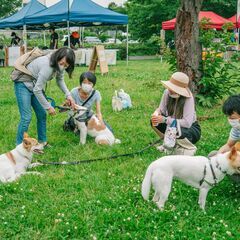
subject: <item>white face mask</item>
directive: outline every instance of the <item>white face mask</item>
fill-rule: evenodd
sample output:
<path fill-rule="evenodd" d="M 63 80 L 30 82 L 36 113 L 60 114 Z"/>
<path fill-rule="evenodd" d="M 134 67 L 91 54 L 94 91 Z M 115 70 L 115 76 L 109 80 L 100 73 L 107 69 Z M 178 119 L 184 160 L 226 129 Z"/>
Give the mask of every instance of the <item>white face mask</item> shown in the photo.
<path fill-rule="evenodd" d="M 66 68 L 62 65 L 58 64 L 60 65 L 58 65 L 60 72 L 63 72 Z"/>
<path fill-rule="evenodd" d="M 229 124 L 233 127 L 232 128 L 240 129 L 240 124 L 239 119 L 228 119 Z"/>
<path fill-rule="evenodd" d="M 84 92 L 89 93 L 92 91 L 93 87 L 92 85 L 84 83 L 82 83 L 81 87 Z"/>
<path fill-rule="evenodd" d="M 176 93 L 174 94 L 170 94 L 168 95 L 172 98 L 179 98 L 180 96 L 180 95 Z"/>

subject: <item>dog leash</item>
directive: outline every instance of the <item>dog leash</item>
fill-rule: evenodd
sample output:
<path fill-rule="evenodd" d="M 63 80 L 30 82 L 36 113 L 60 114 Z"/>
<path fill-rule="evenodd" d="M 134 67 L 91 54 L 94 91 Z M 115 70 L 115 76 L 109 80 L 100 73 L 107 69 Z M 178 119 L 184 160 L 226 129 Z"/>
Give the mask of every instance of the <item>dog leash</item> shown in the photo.
<path fill-rule="evenodd" d="M 128 157 L 133 156 L 139 154 L 140 154 L 145 151 L 149 148 L 155 145 L 161 141 L 161 139 L 159 139 L 155 141 L 154 142 L 149 144 L 145 147 L 140 150 L 134 152 L 123 154 L 115 155 L 107 157 L 97 158 L 82 160 L 78 161 L 66 162 L 67 161 L 60 162 L 56 162 L 38 161 L 43 165 L 76 165 L 89 163 L 106 160 L 111 160 L 122 157 Z"/>
<path fill-rule="evenodd" d="M 66 106 L 62 106 L 56 105 L 56 103 L 54 99 L 50 97 L 46 97 L 47 101 L 50 102 L 51 106 L 56 109 L 59 109 L 59 112 L 65 112 L 71 110 L 71 108 Z"/>

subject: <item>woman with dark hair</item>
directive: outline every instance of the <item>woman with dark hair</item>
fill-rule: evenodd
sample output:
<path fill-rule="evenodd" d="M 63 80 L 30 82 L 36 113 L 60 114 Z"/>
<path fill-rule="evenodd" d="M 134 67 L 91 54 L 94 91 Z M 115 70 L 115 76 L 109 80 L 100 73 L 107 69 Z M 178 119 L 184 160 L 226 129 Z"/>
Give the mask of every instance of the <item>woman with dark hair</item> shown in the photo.
<path fill-rule="evenodd" d="M 155 132 L 163 139 L 167 126 L 170 126 L 176 118 L 179 128 L 178 138 L 177 142 L 180 147 L 192 149 L 196 151 L 196 147 L 193 145 L 200 139 L 201 133 L 201 129 L 197 121 L 195 109 L 195 104 L 193 95 L 188 87 L 189 81 L 189 77 L 185 74 L 181 72 L 175 72 L 171 77 L 170 81 L 161 81 L 166 89 L 163 95 L 161 100 L 160 105 L 155 111 L 152 116 L 151 120 L 151 124 Z M 157 150 L 164 151 L 164 146 L 160 146 Z M 185 152 L 180 150 L 179 146 L 177 146 L 179 151 L 176 153 Z"/>
<path fill-rule="evenodd" d="M 70 105 L 74 108 L 74 101 L 64 81 L 64 72 L 65 70 L 68 74 L 71 79 L 71 77 L 74 69 L 75 57 L 74 51 L 66 47 L 63 47 L 51 54 L 39 57 L 35 59 L 30 63 L 26 67 L 31 73 L 33 77 L 25 74 L 21 74 L 21 77 L 14 83 L 15 93 L 17 100 L 19 110 L 20 114 L 20 120 L 18 128 L 16 143 L 19 144 L 23 141 L 23 134 L 28 131 L 28 128 L 31 121 L 32 113 L 32 107 L 36 115 L 37 121 L 38 141 L 45 146 L 47 145 L 46 126 L 46 110 L 51 116 L 56 114 L 55 110 L 47 100 L 44 91 L 46 84 L 55 76 L 57 84 L 64 94 Z"/>

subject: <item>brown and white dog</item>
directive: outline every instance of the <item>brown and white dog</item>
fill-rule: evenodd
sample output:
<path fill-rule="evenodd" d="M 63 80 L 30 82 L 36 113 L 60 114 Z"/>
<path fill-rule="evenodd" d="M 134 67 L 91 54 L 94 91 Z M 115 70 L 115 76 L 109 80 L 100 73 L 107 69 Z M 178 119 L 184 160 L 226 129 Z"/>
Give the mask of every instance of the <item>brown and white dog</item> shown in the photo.
<path fill-rule="evenodd" d="M 223 154 L 218 154 L 208 159 L 207 157 L 199 156 L 189 156 L 179 155 L 165 156 L 151 163 L 146 172 L 142 185 L 142 195 L 145 200 L 148 199 L 151 186 L 152 185 L 155 192 L 153 200 L 158 205 L 159 209 L 163 209 L 166 201 L 167 201 L 171 188 L 173 178 L 176 178 L 189 185 L 199 189 L 199 202 L 200 208 L 205 209 L 206 198 L 209 190 L 224 178 L 226 174 L 231 175 L 235 173 L 240 173 L 240 142 L 235 144 L 231 151 Z"/>
<path fill-rule="evenodd" d="M 17 180 L 21 175 L 28 174 L 36 174 L 40 175 L 40 173 L 36 172 L 26 172 L 27 169 L 31 164 L 33 153 L 40 154 L 44 153 L 43 152 L 43 145 L 38 143 L 37 139 L 31 138 L 29 137 L 27 133 L 24 133 L 24 138 L 22 143 L 20 144 L 14 149 L 4 154 L 0 155 L 0 181 L 4 183 L 11 182 Z"/>
<path fill-rule="evenodd" d="M 80 144 L 84 145 L 86 142 L 87 134 L 95 138 L 95 142 L 98 144 L 105 145 L 110 145 L 117 144 L 121 142 L 120 140 L 115 138 L 113 134 L 105 124 L 103 121 L 98 119 L 94 113 L 88 121 L 86 126 L 86 124 L 85 119 L 81 117 L 85 115 L 86 115 L 87 109 L 86 107 L 75 105 L 75 112 L 70 113 L 73 116 L 75 124 L 76 125 L 78 130 L 80 130 Z"/>

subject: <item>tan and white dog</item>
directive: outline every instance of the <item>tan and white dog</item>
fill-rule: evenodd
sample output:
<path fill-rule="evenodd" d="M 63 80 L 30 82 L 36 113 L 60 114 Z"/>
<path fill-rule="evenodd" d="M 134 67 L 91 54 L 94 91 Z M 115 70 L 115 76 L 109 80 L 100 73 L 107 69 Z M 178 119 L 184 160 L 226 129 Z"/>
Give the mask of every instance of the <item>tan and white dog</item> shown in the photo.
<path fill-rule="evenodd" d="M 179 155 L 165 156 L 151 163 L 146 172 L 142 185 L 142 195 L 145 200 L 148 200 L 151 186 L 152 185 L 155 192 L 153 200 L 158 205 L 159 209 L 163 209 L 166 201 L 167 201 L 171 188 L 173 178 L 176 178 L 189 185 L 199 189 L 199 202 L 200 208 L 205 209 L 206 198 L 209 190 L 224 178 L 226 174 L 231 175 L 235 173 L 240 173 L 240 150 L 240 143 L 237 143 L 232 149 L 231 151 L 223 154 L 218 154 L 208 159 L 207 157 L 199 156 L 189 156 Z"/>
<path fill-rule="evenodd" d="M 84 145 L 86 142 L 87 135 L 91 135 L 90 136 L 95 138 L 95 142 L 98 144 L 103 145 L 108 145 L 119 144 L 121 141 L 118 139 L 116 139 L 112 132 L 109 129 L 102 120 L 99 120 L 95 114 L 93 114 L 86 124 L 86 119 L 82 118 L 82 116 L 86 115 L 87 109 L 86 107 L 75 105 L 75 107 L 76 111 L 72 113 L 73 118 L 78 130 L 80 130 L 80 144 Z"/>
<path fill-rule="evenodd" d="M 36 174 L 40 175 L 40 173 L 36 172 L 26 172 L 27 169 L 30 165 L 32 160 L 33 154 L 33 153 L 42 154 L 43 152 L 43 145 L 38 143 L 37 139 L 31 138 L 29 137 L 27 133 L 24 133 L 24 138 L 22 144 L 19 144 L 16 148 L 9 152 L 4 154 L 0 155 L 0 181 L 4 183 L 11 182 L 17 180 L 21 175 L 28 174 Z"/>

